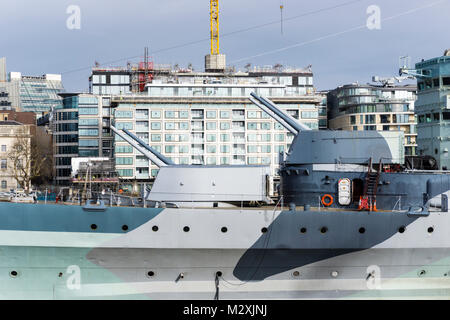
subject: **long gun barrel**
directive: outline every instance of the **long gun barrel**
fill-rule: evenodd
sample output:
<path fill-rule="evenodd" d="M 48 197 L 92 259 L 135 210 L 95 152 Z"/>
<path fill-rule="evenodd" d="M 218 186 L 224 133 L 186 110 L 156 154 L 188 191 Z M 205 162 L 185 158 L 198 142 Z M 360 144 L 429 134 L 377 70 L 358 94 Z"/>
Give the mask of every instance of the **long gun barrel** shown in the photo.
<path fill-rule="evenodd" d="M 118 135 L 146 157 L 156 165 L 160 167 L 166 166 L 169 165 L 159 159 L 154 153 L 141 146 L 141 144 L 140 144 L 135 141 L 130 137 L 119 131 L 118 129 L 111 125 L 110 127 L 113 131 L 114 133 Z"/>
<path fill-rule="evenodd" d="M 134 140 L 147 150 L 151 152 L 153 154 L 161 161 L 167 165 L 175 165 L 171 160 L 152 148 L 141 139 L 126 129 L 123 129 L 124 132 Z"/>
<path fill-rule="evenodd" d="M 258 96 L 254 93 L 251 93 L 251 95 L 254 99 L 250 98 L 250 101 L 267 113 L 288 130 L 292 133 L 296 135 L 302 131 L 307 131 L 312 130 L 308 127 L 300 123 L 293 118 L 289 115 L 279 108 L 269 100 L 265 98 Z"/>

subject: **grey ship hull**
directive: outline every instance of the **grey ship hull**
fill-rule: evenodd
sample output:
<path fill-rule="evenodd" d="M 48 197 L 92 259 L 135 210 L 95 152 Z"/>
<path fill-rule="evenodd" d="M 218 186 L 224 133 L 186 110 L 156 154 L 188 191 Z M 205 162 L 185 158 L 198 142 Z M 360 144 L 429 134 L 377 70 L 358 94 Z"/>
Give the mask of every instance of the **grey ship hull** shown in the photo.
<path fill-rule="evenodd" d="M 283 211 L 247 209 L 165 209 L 109 208 L 104 212 L 86 212 L 75 206 L 48 206 L 17 204 L 1 205 L 3 209 L 0 218 L 3 226 L 0 236 L 1 267 L 3 288 L 0 292 L 0 297 L 6 299 L 213 299 L 218 292 L 219 299 L 277 299 L 443 298 L 450 299 L 450 217 L 447 212 L 433 212 L 427 217 L 412 217 L 403 212 Z M 72 271 L 79 267 L 79 287 Z M 21 207 L 21 212 L 11 219 L 11 212 Z M 49 219 L 56 216 L 51 212 L 59 212 L 61 219 Z M 88 227 L 94 223 L 99 227 L 95 231 Z M 129 230 L 120 230 L 124 223 L 128 224 Z M 221 274 L 216 287 L 216 274 L 219 270 Z M 188 225 L 189 232 L 182 230 Z M 38 220 L 47 221 L 39 225 Z M 228 232 L 221 232 L 224 226 Z M 16 277 L 10 271 L 17 271 Z"/>

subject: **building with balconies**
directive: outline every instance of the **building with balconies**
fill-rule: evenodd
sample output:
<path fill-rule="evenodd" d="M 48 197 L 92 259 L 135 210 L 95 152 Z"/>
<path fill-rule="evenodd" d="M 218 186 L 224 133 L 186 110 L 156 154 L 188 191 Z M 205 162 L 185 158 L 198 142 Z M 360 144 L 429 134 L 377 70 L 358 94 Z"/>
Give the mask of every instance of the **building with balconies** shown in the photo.
<path fill-rule="evenodd" d="M 413 85 L 395 86 L 362 85 L 356 83 L 347 85 L 341 86 L 329 92 L 327 96 L 328 120 L 328 128 L 335 130 L 347 130 L 351 131 L 364 130 L 387 131 L 404 131 L 405 137 L 405 155 L 416 155 L 417 142 L 416 141 L 417 136 L 416 127 L 417 122 L 414 112 L 417 88 Z"/>

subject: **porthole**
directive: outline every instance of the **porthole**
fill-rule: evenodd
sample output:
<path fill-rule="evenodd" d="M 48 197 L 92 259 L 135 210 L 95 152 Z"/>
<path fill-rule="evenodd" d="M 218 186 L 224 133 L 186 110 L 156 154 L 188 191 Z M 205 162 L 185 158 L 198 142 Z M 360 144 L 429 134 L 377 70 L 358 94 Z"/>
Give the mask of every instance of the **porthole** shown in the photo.
<path fill-rule="evenodd" d="M 14 278 L 18 276 L 18 272 L 14 270 L 10 272 L 10 276 Z"/>
<path fill-rule="evenodd" d="M 359 232 L 360 234 L 364 234 L 366 230 L 364 227 L 360 227 L 362 228 L 359 228 Z"/>
<path fill-rule="evenodd" d="M 328 231 L 328 228 L 326 227 L 322 227 L 320 230 L 321 233 L 324 234 Z"/>
<path fill-rule="evenodd" d="M 228 231 L 227 227 L 222 227 L 221 230 L 222 233 L 226 233 Z"/>
<path fill-rule="evenodd" d="M 404 233 L 406 229 L 404 226 L 400 226 L 402 227 L 399 227 L 398 232 L 400 233 Z"/>
<path fill-rule="evenodd" d="M 217 277 L 221 277 L 223 275 L 221 271 L 217 271 L 216 274 Z"/>
<path fill-rule="evenodd" d="M 261 230 L 262 233 L 265 233 L 269 230 L 265 227 L 263 227 Z"/>
<path fill-rule="evenodd" d="M 184 232 L 189 232 L 190 230 L 191 229 L 187 226 L 186 225 L 183 229 Z"/>
<path fill-rule="evenodd" d="M 122 228 L 123 231 L 127 231 L 128 230 L 128 226 L 127 225 L 123 225 Z"/>
<path fill-rule="evenodd" d="M 148 277 L 154 277 L 155 274 L 154 271 L 148 271 L 147 274 Z"/>
<path fill-rule="evenodd" d="M 158 225 L 157 227 L 156 225 L 152 227 L 152 229 L 155 233 L 156 232 L 159 230 Z"/>
<path fill-rule="evenodd" d="M 294 277 L 298 277 L 300 274 L 300 272 L 298 271 L 294 271 L 293 274 Z"/>
<path fill-rule="evenodd" d="M 434 228 L 433 227 L 429 227 L 427 231 L 429 232 L 427 233 L 433 233 L 434 232 Z"/>
<path fill-rule="evenodd" d="M 419 276 L 424 276 L 426 273 L 426 271 L 424 270 L 420 270 L 418 273 Z"/>
<path fill-rule="evenodd" d="M 97 229 L 97 225 L 95 224 L 91 224 L 91 226 L 90 226 L 92 230 L 96 230 Z"/>
<path fill-rule="evenodd" d="M 300 232 L 304 234 L 305 233 L 307 232 L 307 228 L 303 227 L 300 229 Z"/>

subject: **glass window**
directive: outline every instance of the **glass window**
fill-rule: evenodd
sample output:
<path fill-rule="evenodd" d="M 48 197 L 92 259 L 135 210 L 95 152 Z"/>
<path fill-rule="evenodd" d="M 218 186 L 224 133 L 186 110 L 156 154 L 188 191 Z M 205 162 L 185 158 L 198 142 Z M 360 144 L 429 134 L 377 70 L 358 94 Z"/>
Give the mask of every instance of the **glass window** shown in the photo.
<path fill-rule="evenodd" d="M 116 153 L 133 153 L 133 147 L 129 145 L 116 145 L 115 150 Z"/>
<path fill-rule="evenodd" d="M 230 141 L 230 135 L 228 134 L 222 134 L 220 135 L 221 139 L 222 142 L 226 142 Z"/>
<path fill-rule="evenodd" d="M 175 123 L 171 122 L 166 122 L 165 125 L 165 129 L 168 130 L 175 130 Z"/>
<path fill-rule="evenodd" d="M 131 157 L 116 157 L 116 164 L 119 165 L 132 165 L 133 163 L 133 158 Z"/>
<path fill-rule="evenodd" d="M 176 147 L 177 146 L 170 145 L 166 145 L 165 148 L 165 153 L 175 153 Z"/>
<path fill-rule="evenodd" d="M 271 126 L 271 123 L 267 122 L 263 122 L 262 124 L 261 122 L 261 129 L 264 130 L 270 130 Z"/>
<path fill-rule="evenodd" d="M 280 142 L 284 141 L 284 134 L 274 134 L 274 141 L 276 141 Z"/>
<path fill-rule="evenodd" d="M 161 111 L 157 110 L 152 110 L 151 113 L 151 118 L 161 118 Z"/>
<path fill-rule="evenodd" d="M 133 169 L 117 169 L 117 171 L 119 175 L 119 176 L 124 177 L 132 177 L 133 175 Z"/>
<path fill-rule="evenodd" d="M 250 119 L 254 119 L 258 118 L 258 112 L 256 111 L 248 111 L 247 113 L 247 117 Z"/>
<path fill-rule="evenodd" d="M 252 145 L 248 146 L 247 147 L 247 151 L 250 153 L 257 153 L 259 152 L 258 148 L 259 150 L 258 146 Z"/>
<path fill-rule="evenodd" d="M 151 137 L 151 141 L 154 142 L 160 142 L 161 140 L 161 134 L 152 134 Z"/>
<path fill-rule="evenodd" d="M 99 132 L 99 130 L 97 129 L 79 129 L 79 135 L 82 136 L 98 136 Z"/>
<path fill-rule="evenodd" d="M 229 119 L 230 117 L 230 111 L 220 111 L 220 118 L 223 119 Z"/>
<path fill-rule="evenodd" d="M 179 118 L 183 119 L 187 119 L 189 114 L 188 111 L 184 110 L 180 111 L 179 112 Z"/>
<path fill-rule="evenodd" d="M 97 126 L 98 124 L 98 119 L 94 118 L 96 119 L 79 119 L 79 125 L 82 126 Z"/>
<path fill-rule="evenodd" d="M 166 134 L 165 137 L 165 141 L 168 142 L 174 142 L 178 139 L 175 138 L 178 137 L 174 134 Z"/>
<path fill-rule="evenodd" d="M 247 129 L 252 130 L 257 130 L 258 128 L 258 123 L 254 122 L 248 122 L 247 125 Z"/>
<path fill-rule="evenodd" d="M 120 130 L 124 129 L 128 130 L 132 130 L 133 128 L 133 123 L 131 122 L 120 122 L 116 123 L 116 128 Z"/>
<path fill-rule="evenodd" d="M 206 137 L 207 142 L 215 142 L 216 140 L 216 135 L 214 134 L 207 134 Z"/>
<path fill-rule="evenodd" d="M 217 128 L 217 123 L 215 122 L 207 122 L 206 125 L 206 129 L 209 130 L 216 130 Z"/>
<path fill-rule="evenodd" d="M 133 118 L 133 112 L 131 111 L 120 110 L 116 110 L 114 114 L 115 117 L 118 118 Z"/>
<path fill-rule="evenodd" d="M 166 118 L 170 119 L 175 118 L 175 111 L 165 111 L 165 118 Z"/>
<path fill-rule="evenodd" d="M 230 153 L 230 146 L 228 145 L 221 145 L 220 148 L 221 153 Z"/>
<path fill-rule="evenodd" d="M 98 147 L 99 145 L 99 143 L 97 139 L 80 139 L 79 142 L 79 146 L 82 147 Z"/>
<path fill-rule="evenodd" d="M 450 86 L 450 77 L 444 77 L 442 78 L 443 86 Z"/>
<path fill-rule="evenodd" d="M 151 129 L 154 130 L 161 130 L 161 122 L 152 122 L 151 125 Z"/>
<path fill-rule="evenodd" d="M 78 111 L 80 115 L 97 115 L 98 113 L 98 108 L 79 108 Z"/>
<path fill-rule="evenodd" d="M 181 145 L 180 147 L 179 145 L 179 153 L 188 153 L 189 151 L 189 146 L 185 145 Z"/>
<path fill-rule="evenodd" d="M 442 112 L 442 119 L 447 121 L 450 120 L 450 112 L 446 111 L 447 112 Z"/>
<path fill-rule="evenodd" d="M 231 127 L 229 122 L 221 122 L 220 125 L 220 129 L 223 130 L 229 130 L 230 128 Z"/>
<path fill-rule="evenodd" d="M 217 116 L 217 112 L 215 111 L 207 111 L 206 113 L 206 117 L 210 119 L 215 119 Z"/>
<path fill-rule="evenodd" d="M 279 123 L 275 123 L 274 125 L 274 129 L 277 130 L 282 130 L 285 128 Z"/>
<path fill-rule="evenodd" d="M 189 123 L 187 122 L 182 122 L 178 123 L 178 128 L 181 130 L 188 130 L 189 128 Z"/>
<path fill-rule="evenodd" d="M 208 153 L 216 153 L 216 146 L 214 145 L 207 145 L 206 149 Z"/>

